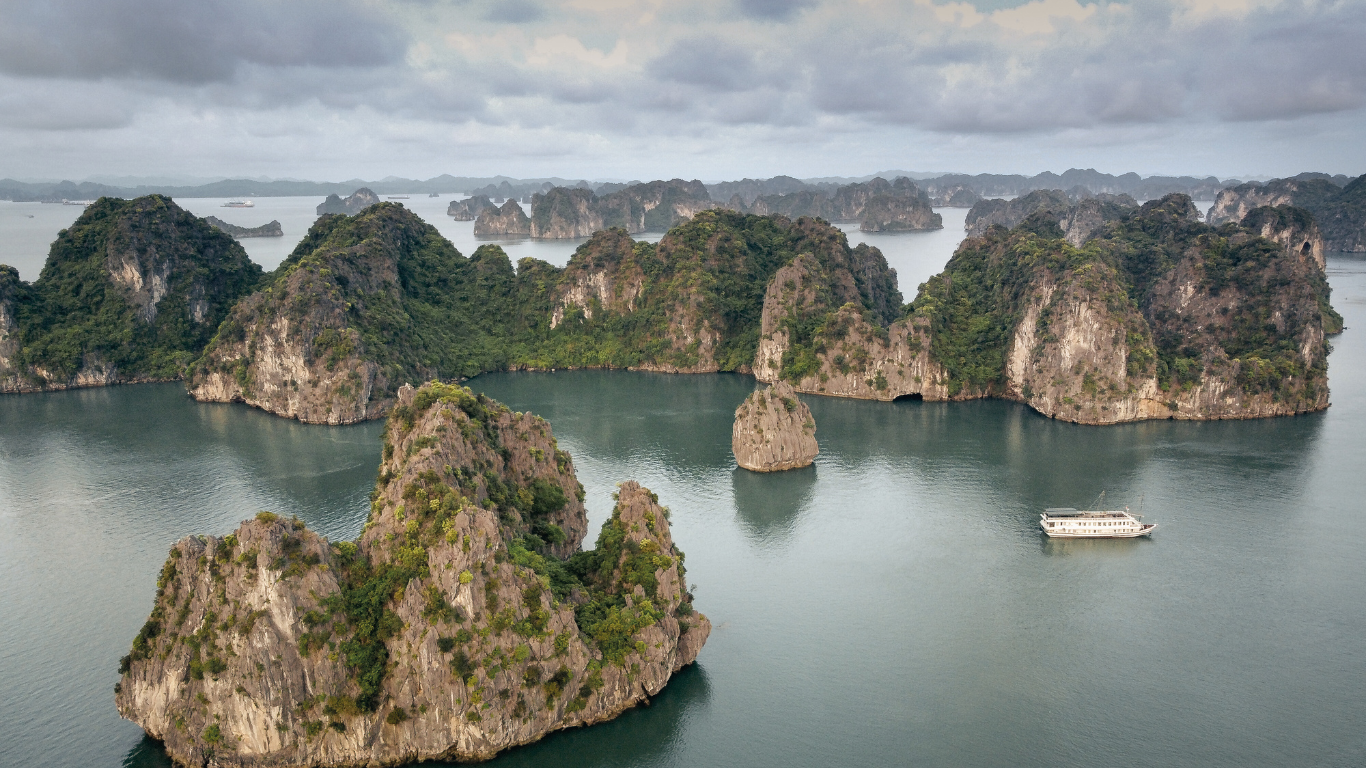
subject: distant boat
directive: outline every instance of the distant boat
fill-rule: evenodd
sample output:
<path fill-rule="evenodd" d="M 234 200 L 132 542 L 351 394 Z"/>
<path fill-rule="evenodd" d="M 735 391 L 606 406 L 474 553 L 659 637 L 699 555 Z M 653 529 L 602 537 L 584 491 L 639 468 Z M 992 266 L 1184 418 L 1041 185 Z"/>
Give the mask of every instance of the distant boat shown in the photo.
<path fill-rule="evenodd" d="M 89 206 L 95 202 L 92 200 L 65 200 L 64 198 L 63 203 L 65 205 L 72 205 Z"/>
<path fill-rule="evenodd" d="M 409 199 L 409 195 L 391 195 L 386 197 L 387 199 L 396 200 L 404 200 Z"/>
<path fill-rule="evenodd" d="M 254 207 L 254 202 L 250 200 L 231 200 L 225 203 L 224 203 L 222 207 L 235 208 L 250 208 Z"/>
<path fill-rule="evenodd" d="M 1045 534 L 1054 538 L 1131 538 L 1150 535 L 1157 525 L 1141 523 L 1127 508 L 1123 510 L 1109 511 L 1079 511 L 1073 508 L 1051 508 L 1042 513 L 1040 525 Z"/>

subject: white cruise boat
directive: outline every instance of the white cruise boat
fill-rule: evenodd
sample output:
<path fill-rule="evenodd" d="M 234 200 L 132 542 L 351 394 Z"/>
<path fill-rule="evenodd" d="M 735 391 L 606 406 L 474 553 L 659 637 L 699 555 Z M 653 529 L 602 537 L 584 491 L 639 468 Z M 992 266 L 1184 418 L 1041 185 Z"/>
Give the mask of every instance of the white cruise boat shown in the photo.
<path fill-rule="evenodd" d="M 222 207 L 235 208 L 250 208 L 254 207 L 254 202 L 250 200 L 230 200 L 222 205 Z"/>
<path fill-rule="evenodd" d="M 1041 528 L 1049 537 L 1060 538 L 1131 538 L 1150 535 L 1157 525 L 1140 522 L 1127 508 L 1123 510 L 1111 511 L 1079 511 L 1073 508 L 1050 508 L 1041 514 Z"/>

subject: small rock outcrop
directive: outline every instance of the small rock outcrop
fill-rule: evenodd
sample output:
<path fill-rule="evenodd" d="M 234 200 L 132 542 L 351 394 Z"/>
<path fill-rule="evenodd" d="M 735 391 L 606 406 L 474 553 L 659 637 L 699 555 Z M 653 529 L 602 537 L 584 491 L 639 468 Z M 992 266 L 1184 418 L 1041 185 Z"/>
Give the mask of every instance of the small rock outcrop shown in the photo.
<path fill-rule="evenodd" d="M 476 236 L 529 236 L 531 232 L 531 221 L 516 200 L 508 198 L 501 207 L 488 206 L 480 210 L 476 216 L 473 232 Z"/>
<path fill-rule="evenodd" d="M 267 224 L 252 228 L 237 226 L 221 220 L 213 216 L 208 216 L 204 220 L 211 225 L 236 238 L 269 237 L 283 237 L 282 226 L 278 220 L 273 220 Z"/>
<path fill-rule="evenodd" d="M 796 392 L 788 382 L 780 381 L 770 387 L 754 391 L 736 410 L 732 438 L 732 450 L 738 464 L 742 468 L 758 472 L 772 472 L 804 467 L 812 464 L 819 451 L 815 435 L 816 427 L 809 409 L 797 396 Z"/>
<path fill-rule="evenodd" d="M 485 208 L 495 207 L 488 197 L 480 195 L 476 195 L 464 200 L 451 201 L 448 206 L 447 214 L 455 221 L 474 221 Z"/>
<path fill-rule="evenodd" d="M 336 194 L 331 194 L 316 209 L 317 215 L 334 214 L 354 215 L 371 206 L 380 203 L 380 199 L 374 192 L 367 188 L 360 188 L 343 200 Z"/>
<path fill-rule="evenodd" d="M 604 722 L 659 693 L 674 673 L 694 662 L 712 627 L 694 607 L 685 582 L 684 556 L 671 539 L 669 513 L 652 492 L 631 481 L 619 485 L 614 508 L 591 551 L 579 551 L 588 525 L 570 455 L 558 449 L 547 423 L 459 387 L 432 384 L 404 393 L 386 428 L 384 454 L 368 520 L 358 541 L 333 543 L 293 521 L 263 512 L 227 536 L 191 536 L 176 543 L 160 574 L 154 609 L 122 662 L 114 699 L 120 713 L 162 742 L 178 764 L 270 768 L 397 765 L 429 760 L 479 761 L 557 730 Z"/>

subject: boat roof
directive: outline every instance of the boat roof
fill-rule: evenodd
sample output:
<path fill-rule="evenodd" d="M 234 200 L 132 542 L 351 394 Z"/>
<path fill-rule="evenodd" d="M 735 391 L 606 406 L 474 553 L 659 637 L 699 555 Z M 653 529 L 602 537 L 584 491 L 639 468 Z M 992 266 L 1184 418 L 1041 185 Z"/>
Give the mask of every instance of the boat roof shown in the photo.
<path fill-rule="evenodd" d="M 1044 512 L 1045 516 L 1050 517 L 1104 517 L 1127 518 L 1133 516 L 1126 510 L 1094 511 L 1080 511 L 1074 508 L 1047 508 Z"/>

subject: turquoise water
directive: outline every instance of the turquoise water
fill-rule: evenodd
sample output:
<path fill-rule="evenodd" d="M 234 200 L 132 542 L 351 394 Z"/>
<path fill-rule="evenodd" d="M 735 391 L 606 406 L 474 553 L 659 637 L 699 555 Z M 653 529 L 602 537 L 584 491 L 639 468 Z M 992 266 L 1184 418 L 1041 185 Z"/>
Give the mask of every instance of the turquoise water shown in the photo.
<path fill-rule="evenodd" d="M 1329 363 L 1333 405 L 1327 412 L 1300 418 L 1214 423 L 1157 422 L 1101 428 L 1058 423 L 1006 402 L 882 404 L 810 397 L 822 452 L 814 468 L 761 476 L 735 469 L 729 450 L 731 415 L 754 381 L 735 375 L 685 376 L 595 372 L 483 375 L 469 384 L 512 406 L 546 416 L 580 471 L 594 532 L 609 513 L 614 483 L 637 478 L 672 508 L 674 537 L 687 554 L 690 582 L 716 629 L 701 656 L 652 702 L 608 724 L 562 733 L 495 759 L 495 766 L 800 766 L 867 765 L 988 766 L 1351 766 L 1366 763 L 1366 522 L 1363 518 L 1366 409 L 1366 259 L 1331 258 L 1334 303 L 1348 320 Z M 196 405 L 174 383 L 0 398 L 0 766 L 165 765 L 165 755 L 113 709 L 116 666 L 151 606 L 157 572 L 172 541 L 190 533 L 225 533 L 260 508 L 296 515 L 334 539 L 357 535 L 379 457 L 380 425 L 306 427 L 236 405 Z M 1042 506 L 1085 506 L 1103 490 L 1113 503 L 1138 505 L 1159 528 L 1151 540 L 1054 542 L 1036 532 Z"/>

